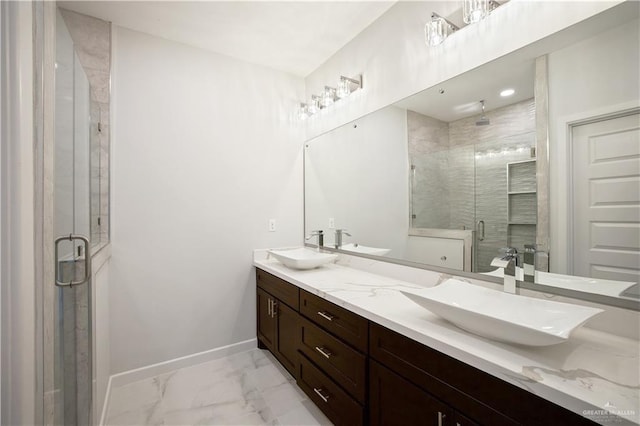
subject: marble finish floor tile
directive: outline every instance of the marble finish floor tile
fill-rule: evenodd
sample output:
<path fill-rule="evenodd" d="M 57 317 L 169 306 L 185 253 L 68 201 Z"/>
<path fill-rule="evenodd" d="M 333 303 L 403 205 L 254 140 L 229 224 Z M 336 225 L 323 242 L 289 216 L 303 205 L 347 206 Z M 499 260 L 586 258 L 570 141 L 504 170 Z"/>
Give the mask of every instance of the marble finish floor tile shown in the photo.
<path fill-rule="evenodd" d="M 327 425 L 332 424 L 297 386 L 294 379 L 275 359 L 268 351 L 254 349 L 239 354 L 180 369 L 154 377 L 112 389 L 106 423 L 111 426 L 130 425 L 292 425 L 298 426 Z"/>

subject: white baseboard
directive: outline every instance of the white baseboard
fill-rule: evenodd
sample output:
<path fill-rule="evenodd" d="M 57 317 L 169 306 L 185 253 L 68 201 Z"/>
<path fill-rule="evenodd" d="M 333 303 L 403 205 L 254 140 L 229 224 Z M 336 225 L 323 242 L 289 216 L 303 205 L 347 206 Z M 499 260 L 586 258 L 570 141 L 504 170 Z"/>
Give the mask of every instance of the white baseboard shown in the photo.
<path fill-rule="evenodd" d="M 108 411 L 110 400 L 111 391 L 112 383 L 112 377 L 114 376 L 110 376 L 109 378 L 104 400 L 102 410 L 99 421 L 99 426 L 102 426 L 106 424 L 106 418 Z"/>
<path fill-rule="evenodd" d="M 112 389 L 142 380 L 150 378 L 182 368 L 210 361 L 257 348 L 257 339 L 253 338 L 248 340 L 186 356 L 143 367 L 127 371 L 110 376 L 100 419 L 100 426 L 105 424 Z"/>

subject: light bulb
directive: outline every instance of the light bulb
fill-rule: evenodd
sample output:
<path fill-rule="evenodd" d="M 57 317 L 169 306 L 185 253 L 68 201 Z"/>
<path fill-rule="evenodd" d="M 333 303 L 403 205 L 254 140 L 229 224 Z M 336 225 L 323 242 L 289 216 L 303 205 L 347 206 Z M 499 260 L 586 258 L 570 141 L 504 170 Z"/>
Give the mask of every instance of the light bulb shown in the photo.
<path fill-rule="evenodd" d="M 309 116 L 307 105 L 304 103 L 300 103 L 298 110 L 298 118 L 301 120 L 306 120 Z"/>
<path fill-rule="evenodd" d="M 331 106 L 334 102 L 334 91 L 336 90 L 328 86 L 325 86 L 325 89 L 323 93 L 321 102 L 322 106 L 327 107 Z"/>
<path fill-rule="evenodd" d="M 441 44 L 447 36 L 446 31 L 446 21 L 442 18 L 434 14 L 429 22 L 425 26 L 425 42 L 430 46 L 435 46 Z"/>
<path fill-rule="evenodd" d="M 350 89 L 350 83 L 347 79 L 343 78 L 342 77 L 340 81 L 338 84 L 336 92 L 336 96 L 341 99 L 343 99 L 349 96 L 351 92 Z"/>
<path fill-rule="evenodd" d="M 312 95 L 312 100 L 308 103 L 307 107 L 307 111 L 309 115 L 313 115 L 319 111 L 319 99 L 316 95 Z"/>
<path fill-rule="evenodd" d="M 463 0 L 463 21 L 468 24 L 476 23 L 485 18 L 489 13 L 489 0 Z"/>

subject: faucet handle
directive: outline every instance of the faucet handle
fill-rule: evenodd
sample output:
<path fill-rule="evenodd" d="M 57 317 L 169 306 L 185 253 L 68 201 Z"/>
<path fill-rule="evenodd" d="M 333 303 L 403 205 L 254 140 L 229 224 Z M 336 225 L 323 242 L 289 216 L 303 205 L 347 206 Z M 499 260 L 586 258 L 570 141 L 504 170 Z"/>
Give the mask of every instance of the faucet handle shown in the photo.
<path fill-rule="evenodd" d="M 509 266 L 510 259 L 506 259 L 502 257 L 497 257 L 492 260 L 490 265 L 496 267 L 501 268 L 505 268 Z"/>
<path fill-rule="evenodd" d="M 346 229 L 342 229 L 338 228 L 339 229 L 335 229 L 335 231 L 337 234 L 341 234 L 349 236 L 351 236 L 352 235 L 348 233 Z"/>
<path fill-rule="evenodd" d="M 503 254 L 511 255 L 515 255 L 518 253 L 516 248 L 509 247 L 505 247 L 500 249 L 499 248 L 499 252 Z"/>
<path fill-rule="evenodd" d="M 324 231 L 322 230 L 313 230 L 309 236 L 305 237 L 306 240 L 308 240 L 315 236 L 318 236 L 323 235 Z"/>

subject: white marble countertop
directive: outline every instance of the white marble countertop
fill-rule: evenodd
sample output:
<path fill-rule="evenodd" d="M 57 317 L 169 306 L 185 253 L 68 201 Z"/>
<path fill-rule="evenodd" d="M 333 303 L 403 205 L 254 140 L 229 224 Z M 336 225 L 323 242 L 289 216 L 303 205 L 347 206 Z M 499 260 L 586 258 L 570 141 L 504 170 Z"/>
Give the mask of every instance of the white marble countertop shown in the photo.
<path fill-rule="evenodd" d="M 255 250 L 254 265 L 301 288 L 399 333 L 506 381 L 601 424 L 640 424 L 640 346 L 638 341 L 583 327 L 575 331 L 567 342 L 547 347 L 526 347 L 495 342 L 464 331 L 415 304 L 401 294 L 398 290 L 431 287 L 449 277 L 436 272 L 422 271 L 422 280 L 419 284 L 369 272 L 348 266 L 349 261 L 340 259 L 336 264 L 329 264 L 313 270 L 293 270 L 268 257 L 265 250 Z"/>

